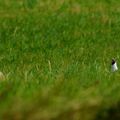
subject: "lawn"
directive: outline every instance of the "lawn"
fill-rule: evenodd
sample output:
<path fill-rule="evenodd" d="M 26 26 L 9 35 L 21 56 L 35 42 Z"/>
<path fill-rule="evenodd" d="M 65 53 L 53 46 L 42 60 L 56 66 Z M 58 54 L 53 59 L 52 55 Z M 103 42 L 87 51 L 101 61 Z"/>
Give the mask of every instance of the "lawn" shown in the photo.
<path fill-rule="evenodd" d="M 120 0 L 67 0 L 0 0 L 0 70 L 5 74 L 5 80 L 0 79 L 0 120 L 120 120 L 120 71 L 111 72 L 111 62 L 112 58 L 116 58 L 119 69 L 120 57 Z"/>

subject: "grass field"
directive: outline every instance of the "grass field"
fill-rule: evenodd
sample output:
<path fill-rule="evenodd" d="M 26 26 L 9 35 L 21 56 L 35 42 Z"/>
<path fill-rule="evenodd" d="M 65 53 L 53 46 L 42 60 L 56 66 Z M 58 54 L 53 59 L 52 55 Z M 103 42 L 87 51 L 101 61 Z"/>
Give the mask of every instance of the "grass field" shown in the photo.
<path fill-rule="evenodd" d="M 48 0 L 0 0 L 0 70 L 5 74 L 5 80 L 0 82 L 0 120 L 120 120 L 120 70 L 112 74 L 110 64 L 113 57 L 117 60 L 119 68 L 120 58 L 120 0 Z"/>

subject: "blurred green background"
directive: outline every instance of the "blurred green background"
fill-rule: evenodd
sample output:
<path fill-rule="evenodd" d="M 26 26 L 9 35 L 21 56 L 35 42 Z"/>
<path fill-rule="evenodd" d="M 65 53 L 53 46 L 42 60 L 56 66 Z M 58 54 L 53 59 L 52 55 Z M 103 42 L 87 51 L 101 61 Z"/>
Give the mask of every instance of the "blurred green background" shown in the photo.
<path fill-rule="evenodd" d="M 111 60 L 113 57 L 117 60 L 119 68 L 120 58 L 120 5 L 120 0 L 67 0 L 4 0 L 0 0 L 0 70 L 5 74 L 5 80 L 1 79 L 0 86 L 0 119 L 3 120 L 119 120 L 120 118 L 120 74 L 119 70 L 113 74 L 111 71 Z"/>

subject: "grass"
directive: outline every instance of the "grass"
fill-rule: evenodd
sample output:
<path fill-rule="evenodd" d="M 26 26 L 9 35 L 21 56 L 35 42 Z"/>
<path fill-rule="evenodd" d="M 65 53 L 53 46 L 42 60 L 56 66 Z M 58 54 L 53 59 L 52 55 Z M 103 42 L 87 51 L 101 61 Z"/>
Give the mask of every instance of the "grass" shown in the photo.
<path fill-rule="evenodd" d="M 0 119 L 3 120 L 72 120 L 108 120 L 119 119 L 120 117 L 119 113 L 120 99 L 120 84 L 119 80 L 120 76 L 120 72 L 111 73 L 110 64 L 113 57 L 117 59 L 118 67 L 120 62 L 120 46 L 119 48 L 120 40 L 120 29 L 119 25 L 120 13 L 119 5 L 120 1 L 108 0 L 100 0 L 102 1 L 94 0 L 92 1 L 88 0 L 85 1 L 81 0 L 63 0 L 59 1 L 55 0 L 19 0 L 0 0 L 0 69 L 6 75 L 6 80 L 0 82 Z"/>

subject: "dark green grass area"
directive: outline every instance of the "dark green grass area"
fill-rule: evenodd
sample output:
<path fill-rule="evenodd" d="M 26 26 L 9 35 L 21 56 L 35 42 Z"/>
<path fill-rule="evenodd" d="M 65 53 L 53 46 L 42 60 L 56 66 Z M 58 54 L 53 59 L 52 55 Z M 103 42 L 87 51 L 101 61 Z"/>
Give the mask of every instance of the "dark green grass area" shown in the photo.
<path fill-rule="evenodd" d="M 3 120 L 103 120 L 119 120 L 120 118 L 120 103 L 120 70 L 112 74 L 110 64 L 113 57 L 117 60 L 119 68 L 120 58 L 120 15 L 120 0 L 100 0 L 102 1 L 94 0 L 60 0 L 62 1 L 54 0 L 0 0 L 0 70 L 4 73 L 6 80 L 0 82 L 0 119 Z"/>

